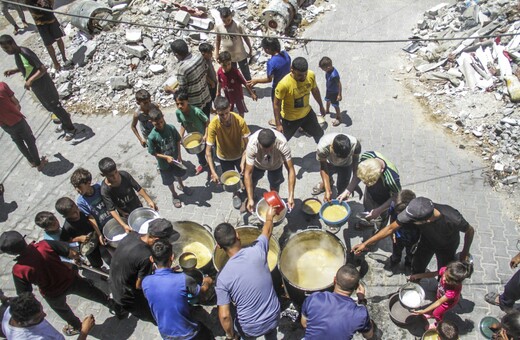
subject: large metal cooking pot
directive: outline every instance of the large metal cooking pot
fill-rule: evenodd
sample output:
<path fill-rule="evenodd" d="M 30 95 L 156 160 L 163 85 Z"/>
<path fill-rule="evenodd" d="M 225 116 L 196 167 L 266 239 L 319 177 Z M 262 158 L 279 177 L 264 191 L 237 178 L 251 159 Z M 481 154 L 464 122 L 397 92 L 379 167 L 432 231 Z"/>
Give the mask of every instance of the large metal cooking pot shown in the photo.
<path fill-rule="evenodd" d="M 146 222 L 160 217 L 159 213 L 151 208 L 139 207 L 131 212 L 128 218 L 128 225 L 135 231 L 143 234 L 147 232 L 140 232 L 142 227 Z"/>
<path fill-rule="evenodd" d="M 212 253 L 216 246 L 215 240 L 211 232 L 211 228 L 206 225 L 201 225 L 195 222 L 187 221 L 177 221 L 172 223 L 174 231 L 178 232 L 179 236 L 176 240 L 172 242 L 173 251 L 175 258 L 179 258 L 181 254 L 188 252 L 195 254 L 197 261 L 196 269 L 198 269 L 205 273 L 210 273 L 213 271 L 212 262 Z"/>
<path fill-rule="evenodd" d="M 289 239 L 282 251 L 279 260 L 278 266 L 283 280 L 284 286 L 289 296 L 294 303 L 301 306 L 305 298 L 313 292 L 333 289 L 333 279 L 338 269 L 345 264 L 347 259 L 346 248 L 342 242 L 332 233 L 319 229 L 308 229 L 296 233 Z"/>
<path fill-rule="evenodd" d="M 261 234 L 261 230 L 256 227 L 249 226 L 237 227 L 236 230 L 241 241 L 242 246 L 246 247 L 252 244 Z M 280 248 L 277 238 L 271 237 L 269 241 L 268 266 L 271 272 L 276 268 L 278 261 L 278 257 L 280 252 Z M 219 271 L 222 269 L 229 259 L 228 255 L 226 253 L 223 249 L 216 247 L 214 251 L 213 260 L 214 265 L 216 270 Z"/>
<path fill-rule="evenodd" d="M 103 235 L 107 240 L 109 245 L 114 248 L 117 248 L 119 242 L 127 235 L 124 228 L 116 220 L 112 218 L 104 225 L 103 230 Z M 126 218 L 121 219 L 126 222 Z"/>

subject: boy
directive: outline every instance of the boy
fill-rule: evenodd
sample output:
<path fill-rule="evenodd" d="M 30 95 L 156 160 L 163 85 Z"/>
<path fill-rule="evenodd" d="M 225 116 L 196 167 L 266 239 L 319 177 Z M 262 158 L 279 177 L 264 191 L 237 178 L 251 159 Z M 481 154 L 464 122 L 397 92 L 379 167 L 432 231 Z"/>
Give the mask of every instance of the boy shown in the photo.
<path fill-rule="evenodd" d="M 147 147 L 147 144 L 146 144 L 148 136 L 152 130 L 153 126 L 148 115 L 150 107 L 151 101 L 151 96 L 149 92 L 143 89 L 136 92 L 135 97 L 137 103 L 139 107 L 139 110 L 136 110 L 133 116 L 131 127 L 132 130 L 143 147 Z M 138 122 L 139 122 L 142 138 L 136 127 Z"/>
<path fill-rule="evenodd" d="M 332 60 L 328 57 L 324 57 L 319 61 L 319 66 L 326 74 L 326 94 L 325 98 L 326 104 L 326 111 L 328 114 L 331 104 L 335 109 L 336 113 L 336 117 L 332 124 L 334 126 L 338 126 L 341 122 L 341 117 L 339 103 L 342 99 L 342 86 L 339 74 L 332 64 Z"/>
<path fill-rule="evenodd" d="M 142 207 L 142 204 L 136 194 L 136 192 L 148 203 L 149 207 L 157 211 L 158 207 L 145 191 L 127 171 L 118 171 L 117 166 L 113 159 L 106 157 L 99 161 L 98 166 L 101 173 L 105 178 L 102 182 L 101 189 L 101 195 L 107 209 L 114 219 L 124 228 L 127 233 L 131 233 L 132 229 L 121 217 L 127 217 L 131 212 L 137 208 Z"/>
<path fill-rule="evenodd" d="M 209 120 L 202 110 L 189 104 L 187 91 L 179 90 L 175 95 L 176 104 L 178 109 L 176 111 L 177 121 L 181 124 L 180 133 L 181 139 L 187 130 L 188 133 L 197 132 L 203 134 L 203 140 L 205 143 L 207 136 L 207 128 L 209 124 Z M 205 150 L 202 150 L 197 156 L 199 164 L 196 169 L 196 175 L 201 174 L 206 166 L 207 168 L 207 162 L 205 156 Z"/>
<path fill-rule="evenodd" d="M 217 80 L 215 69 L 212 62 L 213 58 L 213 54 L 214 48 L 211 44 L 207 43 L 203 43 L 199 45 L 199 50 L 203 57 L 207 65 L 207 73 L 206 80 L 207 78 L 208 87 L 211 97 L 212 103 L 216 96 Z"/>
<path fill-rule="evenodd" d="M 183 191 L 186 195 L 191 196 L 192 190 L 184 185 L 181 178 L 187 173 L 182 163 L 181 151 L 180 147 L 181 137 L 173 125 L 166 124 L 162 112 L 156 107 L 152 107 L 149 113 L 154 128 L 148 138 L 148 152 L 152 155 L 156 157 L 163 184 L 169 188 L 172 194 L 172 199 L 174 207 L 181 208 L 182 204 L 178 195 L 175 189 L 174 182 L 178 181 L 177 189 Z"/>
<path fill-rule="evenodd" d="M 13 34 L 16 35 L 20 33 L 20 27 L 19 27 L 14 19 L 9 12 L 9 7 L 12 6 L 17 12 L 22 22 L 24 30 L 28 28 L 28 24 L 25 18 L 25 16 L 23 10 L 21 6 L 17 5 L 8 4 L 7 2 L 2 2 L 2 13 L 3 13 L 6 20 L 14 27 L 14 31 Z M 19 1 L 14 1 L 17 2 Z"/>
<path fill-rule="evenodd" d="M 12 37 L 8 35 L 2 35 L 0 38 L 0 46 L 8 55 L 14 55 L 17 68 L 4 71 L 4 76 L 8 77 L 19 72 L 23 75 L 25 82 L 24 86 L 26 90 L 32 90 L 37 98 L 46 110 L 54 114 L 61 121 L 61 125 L 65 133 L 64 140 L 68 141 L 72 140 L 76 132 L 76 130 L 71 120 L 70 114 L 65 110 L 60 102 L 58 92 L 55 85 L 47 71 L 46 67 L 42 63 L 33 51 L 27 48 L 18 46 Z M 60 128 L 55 131 L 59 132 Z"/>
<path fill-rule="evenodd" d="M 234 33 L 243 34 L 247 33 L 241 24 L 233 20 L 233 13 L 229 7 L 223 7 L 219 9 L 221 21 L 223 23 L 215 26 L 215 32 L 217 32 L 216 41 L 215 58 L 218 58 L 220 52 L 221 42 L 222 44 L 222 50 L 230 53 L 234 67 L 237 68 L 237 63 L 246 80 L 251 80 L 249 65 L 247 58 L 252 56 L 252 46 L 249 37 L 232 35 L 226 35 L 226 33 Z M 247 53 L 244 46 L 244 41 L 247 45 L 250 53 Z"/>
<path fill-rule="evenodd" d="M 89 216 L 89 220 L 93 223 L 92 218 L 93 217 L 98 227 L 102 231 L 105 224 L 112 218 L 111 214 L 107 211 L 105 204 L 101 195 L 101 186 L 98 182 L 92 185 L 92 175 L 87 169 L 79 168 L 74 171 L 70 179 L 71 183 L 79 195 L 77 198 L 76 203 L 79 208 L 85 215 Z"/>
<path fill-rule="evenodd" d="M 255 101 L 257 100 L 257 96 L 247 84 L 246 81 L 238 69 L 232 65 L 230 53 L 226 51 L 219 53 L 218 61 L 221 66 L 217 72 L 218 83 L 217 88 L 217 94 L 220 96 L 223 88 L 225 96 L 231 104 L 231 110 L 236 110 L 242 118 L 246 112 L 248 112 L 244 99 L 242 85 L 244 85 L 250 94 L 251 98 Z"/>

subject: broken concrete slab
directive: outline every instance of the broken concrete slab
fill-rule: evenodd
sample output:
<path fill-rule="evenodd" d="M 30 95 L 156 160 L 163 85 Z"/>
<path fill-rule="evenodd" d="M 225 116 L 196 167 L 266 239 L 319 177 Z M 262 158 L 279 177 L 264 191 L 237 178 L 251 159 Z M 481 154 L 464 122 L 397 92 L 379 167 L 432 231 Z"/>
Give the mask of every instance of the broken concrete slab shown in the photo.
<path fill-rule="evenodd" d="M 147 55 L 147 51 L 146 48 L 140 45 L 123 45 L 123 47 L 122 47 L 125 52 L 131 55 L 136 57 L 141 58 L 145 57 Z"/>
<path fill-rule="evenodd" d="M 175 19 L 174 17 L 175 22 L 176 22 L 185 26 L 188 25 L 191 16 L 188 12 L 180 10 L 175 15 Z"/>
<path fill-rule="evenodd" d="M 142 33 L 141 29 L 137 28 L 131 28 L 126 30 L 126 33 L 125 37 L 127 42 L 132 43 L 136 43 L 141 42 L 142 38 Z"/>
<path fill-rule="evenodd" d="M 152 73 L 156 74 L 163 73 L 165 70 L 164 66 L 156 64 L 153 64 L 149 66 L 149 69 Z"/>
<path fill-rule="evenodd" d="M 72 56 L 72 62 L 76 65 L 80 66 L 81 67 L 85 66 L 88 62 L 88 60 L 92 58 L 95 53 L 97 48 L 97 44 L 96 42 L 91 40 L 84 44 L 83 44 L 77 48 L 74 52 Z"/>
<path fill-rule="evenodd" d="M 110 85 L 113 90 L 123 90 L 130 87 L 129 83 L 128 82 L 128 77 L 126 76 L 112 76 L 114 77 L 110 77 L 109 80 Z"/>

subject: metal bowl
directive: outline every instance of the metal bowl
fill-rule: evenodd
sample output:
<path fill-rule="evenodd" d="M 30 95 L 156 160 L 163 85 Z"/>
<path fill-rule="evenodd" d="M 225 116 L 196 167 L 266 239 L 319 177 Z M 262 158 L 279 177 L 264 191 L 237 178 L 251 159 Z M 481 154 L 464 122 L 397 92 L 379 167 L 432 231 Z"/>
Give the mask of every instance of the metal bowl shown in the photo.
<path fill-rule="evenodd" d="M 260 221 L 261 221 L 265 223 L 265 217 L 269 208 L 268 204 L 264 198 L 263 198 L 257 203 L 256 210 L 256 215 Z M 287 207 L 286 202 L 282 200 L 283 205 L 284 207 L 281 211 L 281 212 L 275 215 L 273 219 L 273 223 L 275 224 L 279 223 L 284 220 L 287 213 Z"/>
<path fill-rule="evenodd" d="M 222 184 L 225 191 L 230 192 L 236 192 L 240 190 L 241 186 L 240 174 L 236 171 L 234 170 L 229 170 L 225 172 L 220 176 L 220 181 Z M 238 178 L 238 182 L 237 182 L 233 184 L 225 184 L 227 179 L 228 180 L 231 178 Z"/>
<path fill-rule="evenodd" d="M 399 288 L 399 299 L 402 305 L 407 308 L 412 309 L 420 308 L 419 307 L 424 304 L 425 297 L 425 293 L 423 288 L 418 284 L 413 282 L 409 282 Z"/>
<path fill-rule="evenodd" d="M 349 218 L 351 214 L 351 209 L 349 205 L 344 201 L 343 200 L 340 204 L 339 200 L 332 200 L 329 202 L 327 202 L 323 204 L 321 208 L 319 213 L 320 217 L 327 225 L 332 226 L 340 226 L 344 224 Z M 334 221 L 326 219 L 324 216 L 324 211 L 329 207 L 334 205 L 340 205 L 346 208 L 347 213 L 346 214 L 342 219 Z"/>
<path fill-rule="evenodd" d="M 140 207 L 131 212 L 128 218 L 128 225 L 135 231 L 139 233 L 143 224 L 148 221 L 153 219 L 160 218 L 160 215 L 154 209 L 148 208 Z"/>
<path fill-rule="evenodd" d="M 195 254 L 191 252 L 183 252 L 179 257 L 179 261 L 178 259 L 179 264 L 184 271 L 188 270 L 192 270 L 196 268 L 197 266 L 197 258 Z"/>
<path fill-rule="evenodd" d="M 197 132 L 188 133 L 188 134 L 182 138 L 182 144 L 186 150 L 189 154 L 197 154 L 201 152 L 205 149 L 205 142 L 202 141 L 203 137 L 202 133 Z M 195 146 L 189 147 L 186 146 L 191 142 L 195 141 L 199 142 Z"/>
<path fill-rule="evenodd" d="M 363 287 L 365 291 L 365 294 L 363 295 L 367 296 L 367 287 L 366 283 L 362 280 L 360 280 L 359 283 L 359 285 Z M 352 293 L 350 297 L 357 303 L 358 301 L 357 290 L 353 292 Z"/>
<path fill-rule="evenodd" d="M 315 198 L 307 198 L 309 199 L 305 199 L 302 203 L 302 210 L 306 215 L 313 216 L 319 214 L 319 210 L 321 209 L 322 202 L 319 199 Z M 317 212 L 314 212 L 310 207 L 305 204 L 311 202 L 316 202 L 318 203 L 320 207 Z"/>
<path fill-rule="evenodd" d="M 114 248 L 117 248 L 118 244 L 122 238 L 123 239 L 127 234 L 124 228 L 114 219 L 110 219 L 105 225 L 103 228 L 103 234 L 104 236 L 107 240 L 109 245 Z"/>

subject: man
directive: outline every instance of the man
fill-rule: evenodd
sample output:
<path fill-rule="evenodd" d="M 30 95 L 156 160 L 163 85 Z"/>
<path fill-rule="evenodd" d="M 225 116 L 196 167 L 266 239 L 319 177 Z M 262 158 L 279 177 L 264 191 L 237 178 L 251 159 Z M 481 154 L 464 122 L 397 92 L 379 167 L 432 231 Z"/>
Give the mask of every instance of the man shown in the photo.
<path fill-rule="evenodd" d="M 337 175 L 337 190 L 339 196 L 346 191 L 351 192 L 355 189 L 362 198 L 361 190 L 356 183 L 350 181 L 352 173 L 356 174 L 358 165 L 359 158 L 361 151 L 361 143 L 354 137 L 349 135 L 338 133 L 330 133 L 323 136 L 318 143 L 316 154 L 317 159 L 320 163 L 320 173 L 322 181 L 313 188 L 312 194 L 317 195 L 325 191 L 324 200 L 328 203 L 332 198 L 331 177 L 335 172 Z"/>
<path fill-rule="evenodd" d="M 64 336 L 60 333 L 45 319 L 46 315 L 41 304 L 32 293 L 25 292 L 16 297 L 9 299 L 9 306 L 6 310 L 2 320 L 2 330 L 7 339 L 28 339 L 35 340 L 39 339 L 44 340 L 65 340 Z M 87 339 L 88 334 L 95 324 L 94 316 L 91 314 L 82 321 L 81 330 L 77 339 L 82 340 Z"/>
<path fill-rule="evenodd" d="M 356 225 L 357 230 L 363 227 L 372 227 L 371 220 L 375 220 L 377 225 L 384 226 L 388 223 L 388 209 L 395 200 L 399 191 L 401 190 L 400 179 L 397 168 L 379 152 L 369 151 L 362 154 L 355 175 L 349 184 L 349 188 L 356 187 L 361 180 L 365 185 L 363 204 L 364 208 L 368 215 Z M 338 198 L 341 201 L 348 198 L 351 194 L 351 190 L 346 189 Z"/>
<path fill-rule="evenodd" d="M 21 112 L 21 106 L 14 93 L 5 82 L 0 82 L 0 125 L 5 132 L 10 135 L 11 138 L 25 158 L 28 160 L 31 166 L 37 168 L 38 171 L 41 171 L 47 162 L 46 157 L 40 158 L 33 133 L 25 118 Z"/>
<path fill-rule="evenodd" d="M 504 291 L 501 295 L 497 292 L 490 292 L 485 295 L 485 301 L 493 305 L 501 307 L 500 309 L 508 313 L 514 311 L 514 306 L 516 301 L 520 300 L 520 271 L 517 271 L 513 276 L 506 284 L 504 288 Z M 520 263 L 520 253 L 519 253 L 511 259 L 510 264 L 511 269 L 517 268 Z"/>
<path fill-rule="evenodd" d="M 248 143 L 248 139 L 250 131 L 244 119 L 237 114 L 231 111 L 229 101 L 224 97 L 219 96 L 215 99 L 214 104 L 217 116 L 212 119 L 208 127 L 208 136 L 206 142 L 206 157 L 210 168 L 211 180 L 216 183 L 219 183 L 219 179 L 213 159 L 212 148 L 215 144 L 217 158 L 218 158 L 223 172 L 230 170 L 235 170 L 242 174 L 244 167 L 243 155 L 245 147 Z M 239 192 L 235 192 L 233 198 L 233 208 L 240 209 L 242 202 Z"/>
<path fill-rule="evenodd" d="M 460 255 L 460 260 L 465 261 L 468 256 L 475 232 L 474 228 L 468 223 L 458 211 L 450 206 L 433 203 L 430 199 L 423 197 L 417 197 L 410 202 L 404 211 L 399 214 L 396 221 L 390 224 L 366 241 L 353 247 L 354 254 L 358 255 L 370 245 L 393 234 L 396 229 L 406 224 L 413 225 L 419 229 L 421 236 L 416 251 L 412 260 L 412 274 L 420 273 L 424 273 L 433 255 L 436 256 L 438 269 L 442 268 L 450 262 L 454 260 L 456 252 L 460 242 L 459 232 L 464 233 L 464 245 Z"/>
<path fill-rule="evenodd" d="M 60 256 L 79 259 L 79 254 L 63 242 L 47 240 L 27 244 L 23 236 L 16 231 L 6 231 L 0 237 L 0 252 L 16 256 L 16 262 L 12 269 L 12 273 L 17 294 L 19 295 L 25 292 L 32 292 L 32 284 L 37 285 L 41 294 L 52 309 L 64 320 L 68 323 L 63 329 L 65 335 L 75 335 L 80 333 L 82 324 L 80 319 L 76 317 L 66 301 L 67 295 L 74 294 L 101 304 L 108 307 L 115 307 L 112 300 L 103 292 L 86 279 L 79 276 L 77 272 L 73 270 L 61 261 Z M 116 309 L 117 316 L 123 317 L 125 315 Z"/>
<path fill-rule="evenodd" d="M 9 4 L 6 2 L 2 2 L 2 12 L 6 20 L 13 26 L 14 30 L 14 35 L 16 35 L 20 33 L 20 28 L 17 24 L 15 20 L 11 15 L 9 12 L 9 7 L 12 6 L 17 12 L 22 22 L 24 30 L 28 28 L 28 24 L 26 21 L 24 13 L 22 7 L 19 5 L 15 5 Z M 16 1 L 14 2 L 18 2 L 20 1 Z"/>
<path fill-rule="evenodd" d="M 65 132 L 64 140 L 68 141 L 72 140 L 76 132 L 76 130 L 71 120 L 70 114 L 65 110 L 60 102 L 58 92 L 55 85 L 52 80 L 45 67 L 33 51 L 27 48 L 18 46 L 12 37 L 8 35 L 2 35 L 0 38 L 0 46 L 7 54 L 14 55 L 17 68 L 4 71 L 4 76 L 8 77 L 19 72 L 21 72 L 25 80 L 25 90 L 32 90 L 37 98 L 47 111 L 51 112 L 61 121 L 62 127 Z"/>
<path fill-rule="evenodd" d="M 66 57 L 64 44 L 62 38 L 64 35 L 63 31 L 54 13 L 34 8 L 28 8 L 31 14 L 35 23 L 42 40 L 50 56 L 56 71 L 61 71 L 61 66 L 57 59 L 53 44 L 56 42 L 60 51 L 64 64 L 68 61 Z M 48 10 L 53 10 L 54 0 L 27 0 L 25 4 Z"/>
<path fill-rule="evenodd" d="M 294 165 L 291 156 L 291 151 L 285 138 L 280 132 L 269 129 L 262 129 L 253 134 L 250 138 L 246 148 L 246 164 L 244 174 L 245 185 L 248 197 L 247 208 L 250 212 L 253 212 L 254 206 L 254 190 L 257 186 L 258 181 L 264 176 L 266 170 L 269 182 L 270 190 L 278 192 L 281 184 L 284 180 L 282 169 L 282 165 L 287 169 L 289 178 L 289 185 L 288 189 L 289 193 L 288 202 L 289 209 L 294 209 L 294 190 L 296 179 Z"/>
<path fill-rule="evenodd" d="M 179 62 L 176 76 L 179 85 L 179 89 L 186 89 L 188 93 L 188 100 L 190 104 L 199 108 L 209 117 L 211 112 L 211 97 L 207 85 L 207 65 L 204 59 L 201 55 L 194 55 L 190 53 L 187 43 L 181 39 L 177 39 L 170 44 L 172 51 Z"/>
<path fill-rule="evenodd" d="M 269 240 L 272 234 L 275 209 L 270 207 L 266 215 L 266 221 L 263 226 L 262 233 L 250 247 L 242 248 L 240 239 L 234 228 L 228 223 L 221 223 L 215 229 L 214 234 L 218 247 L 222 248 L 229 257 L 229 260 L 221 271 L 217 279 L 216 290 L 219 320 L 225 332 L 226 339 L 236 339 L 235 329 L 242 339 L 253 339 L 264 336 L 266 340 L 277 339 L 277 328 L 279 319 L 280 305 L 274 289 L 270 271 L 267 262 L 267 257 L 269 245 Z M 231 308 L 236 308 L 235 328 L 234 329 Z"/>
<path fill-rule="evenodd" d="M 309 101 L 311 92 L 318 105 L 319 104 L 321 116 L 326 114 L 319 89 L 316 83 L 314 72 L 308 70 L 308 64 L 306 59 L 302 57 L 298 57 L 293 60 L 291 67 L 291 72 L 284 77 L 278 84 L 275 90 L 274 109 L 274 117 L 277 130 L 283 133 L 287 140 L 290 140 L 297 130 L 300 128 L 313 137 L 317 144 L 324 133 L 319 124 L 315 113 L 310 105 Z"/>
<path fill-rule="evenodd" d="M 115 301 L 119 305 L 136 317 L 141 320 L 155 323 L 147 302 L 142 290 L 142 283 L 145 276 L 150 274 L 152 270 L 152 263 L 150 262 L 151 250 L 151 245 L 157 240 L 161 238 L 167 239 L 174 233 L 172 225 L 167 219 L 160 218 L 152 221 L 149 225 L 147 233 L 142 235 L 132 232 L 122 239 L 113 255 L 110 268 L 109 281 L 109 287 Z"/>
<path fill-rule="evenodd" d="M 174 272 L 171 268 L 174 257 L 171 243 L 166 240 L 157 240 L 152 246 L 151 250 L 152 254 L 150 260 L 156 267 L 154 274 L 144 277 L 142 285 L 144 293 L 157 324 L 161 335 L 165 339 L 196 339 L 205 340 L 213 337 L 211 331 L 205 326 L 194 321 L 190 315 L 190 307 L 188 301 L 189 296 L 196 297 L 207 292 L 213 281 L 210 277 L 205 276 L 200 285 L 196 282 L 194 278 L 182 272 Z"/>
<path fill-rule="evenodd" d="M 355 333 L 360 332 L 364 338 L 369 339 L 373 337 L 374 333 L 374 325 L 369 316 L 366 306 L 365 292 L 363 286 L 359 284 L 360 279 L 360 275 L 354 266 L 348 264 L 341 267 L 334 278 L 334 292 L 316 292 L 305 299 L 302 308 L 301 324 L 305 329 L 305 340 L 320 339 L 352 339 Z M 364 305 L 359 305 L 350 297 L 355 291 L 359 302 Z"/>

